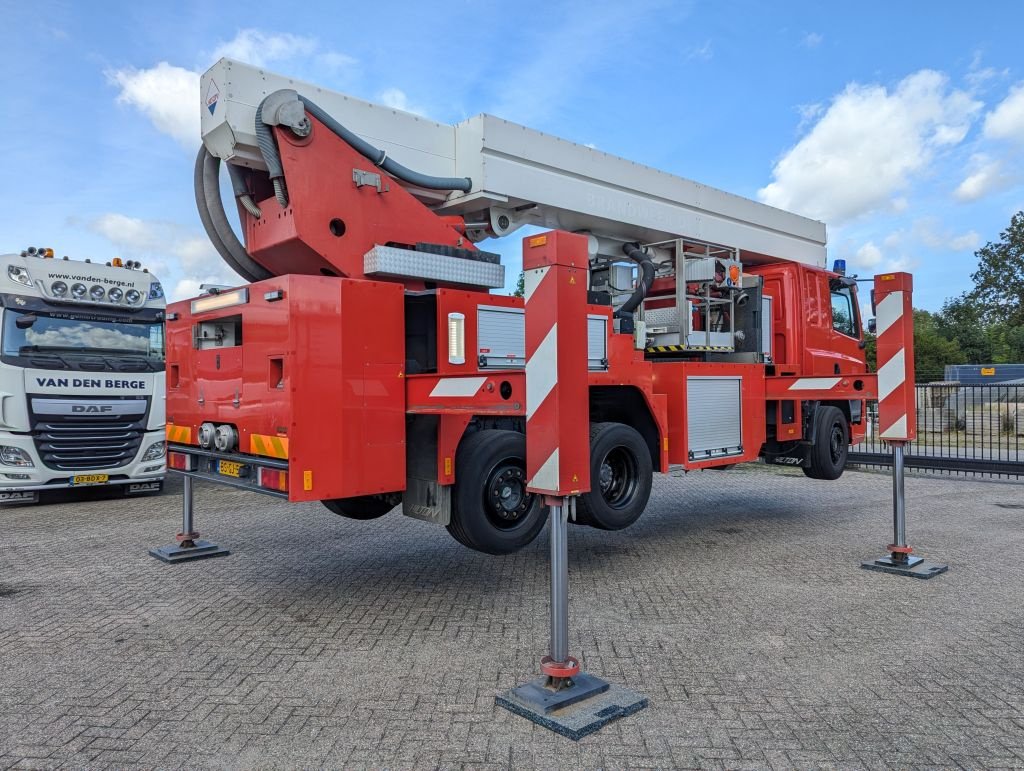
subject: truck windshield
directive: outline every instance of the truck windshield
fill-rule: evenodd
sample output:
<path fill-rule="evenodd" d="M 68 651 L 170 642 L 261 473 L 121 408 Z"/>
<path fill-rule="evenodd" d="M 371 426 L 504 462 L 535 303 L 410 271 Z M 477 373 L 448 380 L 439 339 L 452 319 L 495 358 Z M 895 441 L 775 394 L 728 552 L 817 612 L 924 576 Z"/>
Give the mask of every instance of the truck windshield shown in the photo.
<path fill-rule="evenodd" d="M 135 323 L 131 322 L 52 317 L 40 312 L 22 312 L 7 308 L 3 313 L 2 350 L 4 358 L 20 358 L 52 355 L 57 361 L 67 361 L 87 356 L 146 362 L 148 369 L 162 369 L 165 353 L 163 324 L 155 322 Z"/>

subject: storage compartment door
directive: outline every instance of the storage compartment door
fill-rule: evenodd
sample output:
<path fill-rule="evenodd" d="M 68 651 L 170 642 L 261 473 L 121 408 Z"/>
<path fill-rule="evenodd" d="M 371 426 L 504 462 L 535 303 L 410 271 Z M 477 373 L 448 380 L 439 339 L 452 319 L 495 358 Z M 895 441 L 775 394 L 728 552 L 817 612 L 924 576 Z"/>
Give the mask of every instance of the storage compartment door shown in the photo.
<path fill-rule="evenodd" d="M 689 460 L 695 462 L 742 454 L 742 378 L 738 376 L 690 376 L 686 378 L 687 398 L 687 447 Z"/>

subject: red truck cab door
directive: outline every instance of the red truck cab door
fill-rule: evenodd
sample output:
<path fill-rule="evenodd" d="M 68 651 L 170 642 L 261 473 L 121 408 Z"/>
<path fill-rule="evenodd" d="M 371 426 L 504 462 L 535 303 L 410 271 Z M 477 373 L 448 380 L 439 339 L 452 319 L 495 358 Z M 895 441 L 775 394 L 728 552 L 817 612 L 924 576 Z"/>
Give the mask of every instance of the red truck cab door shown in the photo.
<path fill-rule="evenodd" d="M 808 323 L 807 345 L 805 350 L 804 375 L 817 376 L 864 373 L 866 367 L 864 351 L 862 345 L 862 329 L 855 284 L 823 272 L 806 270 L 804 274 L 805 288 L 805 317 Z"/>

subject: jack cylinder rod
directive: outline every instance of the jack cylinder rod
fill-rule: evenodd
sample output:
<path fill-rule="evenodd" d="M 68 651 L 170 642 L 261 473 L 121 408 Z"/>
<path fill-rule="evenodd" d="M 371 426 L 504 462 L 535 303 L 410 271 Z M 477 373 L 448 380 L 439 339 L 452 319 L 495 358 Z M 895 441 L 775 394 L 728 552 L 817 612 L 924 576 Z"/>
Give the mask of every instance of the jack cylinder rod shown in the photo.
<path fill-rule="evenodd" d="M 550 552 L 551 578 L 550 619 L 551 636 L 550 641 L 550 656 L 553 661 L 559 663 L 567 661 L 569 657 L 568 644 L 568 589 L 567 524 L 570 501 L 564 498 L 562 505 L 552 506 L 550 519 L 551 525 Z"/>
<path fill-rule="evenodd" d="M 183 519 L 182 532 L 184 537 L 191 540 L 191 536 L 194 532 L 193 513 L 193 478 L 186 474 L 183 479 Z"/>
<path fill-rule="evenodd" d="M 893 451 L 893 501 L 894 523 L 894 545 L 900 547 L 906 547 L 905 497 L 904 484 L 904 445 L 900 442 L 892 443 Z"/>

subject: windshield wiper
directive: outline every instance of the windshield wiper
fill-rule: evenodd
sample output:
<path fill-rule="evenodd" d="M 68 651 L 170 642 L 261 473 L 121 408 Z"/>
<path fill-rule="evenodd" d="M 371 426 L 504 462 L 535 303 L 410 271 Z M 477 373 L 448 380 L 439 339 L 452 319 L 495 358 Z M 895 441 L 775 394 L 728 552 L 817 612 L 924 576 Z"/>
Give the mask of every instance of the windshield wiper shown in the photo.
<path fill-rule="evenodd" d="M 57 360 L 64 369 L 71 369 L 70 363 L 58 353 L 49 348 L 41 348 L 36 345 L 31 346 L 21 346 L 18 350 L 18 356 L 30 357 L 34 354 L 43 357 L 49 357 Z"/>

